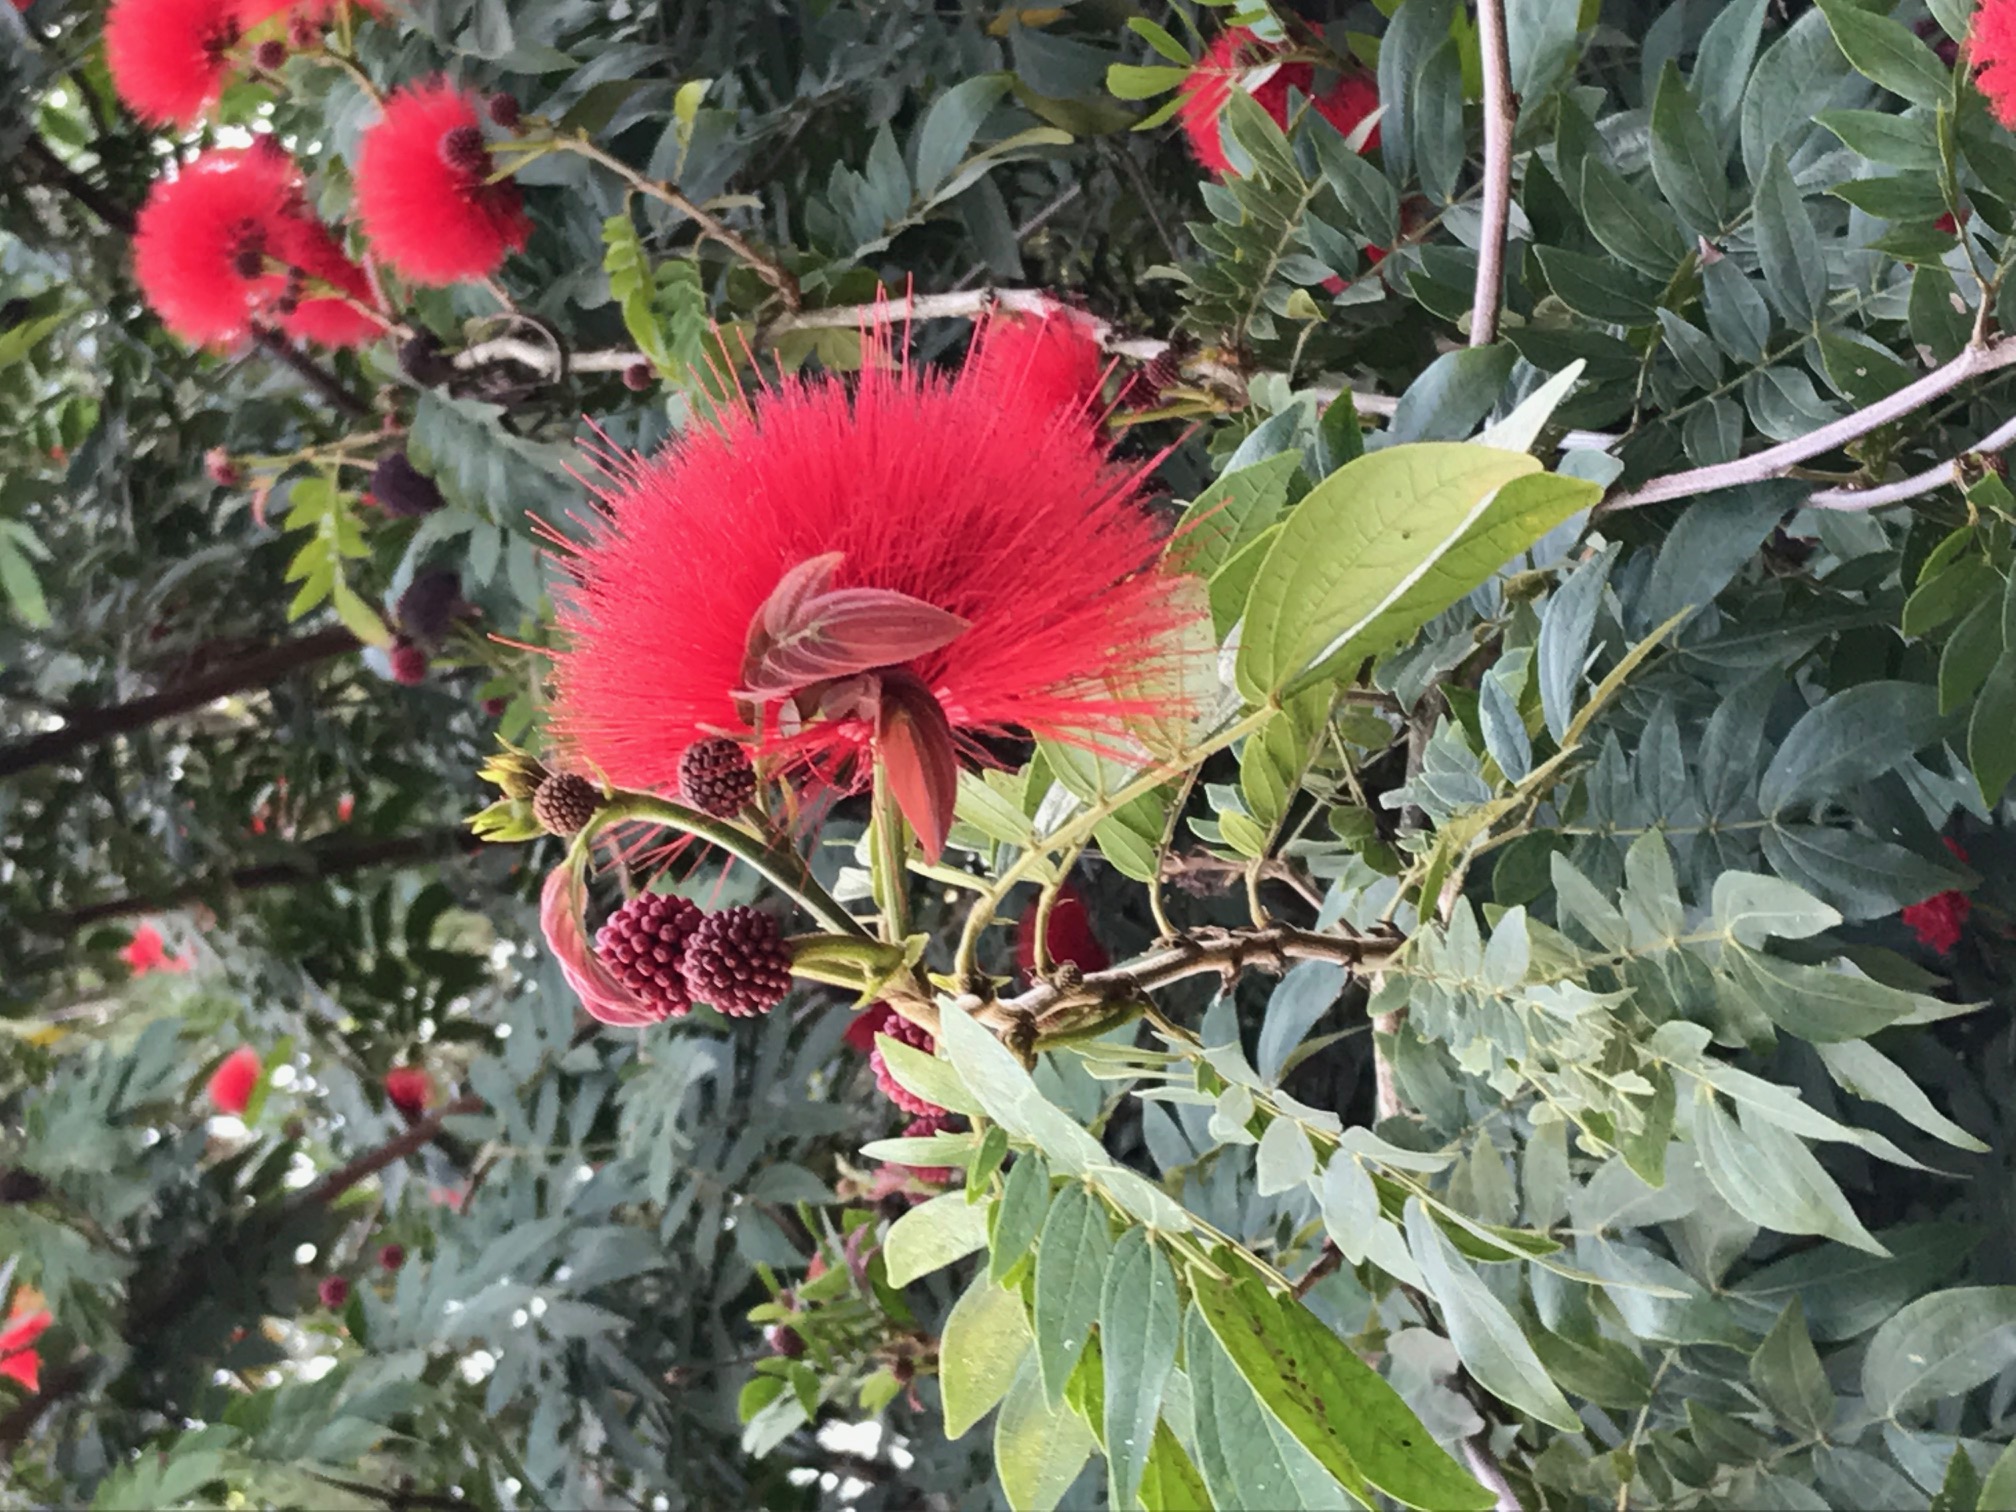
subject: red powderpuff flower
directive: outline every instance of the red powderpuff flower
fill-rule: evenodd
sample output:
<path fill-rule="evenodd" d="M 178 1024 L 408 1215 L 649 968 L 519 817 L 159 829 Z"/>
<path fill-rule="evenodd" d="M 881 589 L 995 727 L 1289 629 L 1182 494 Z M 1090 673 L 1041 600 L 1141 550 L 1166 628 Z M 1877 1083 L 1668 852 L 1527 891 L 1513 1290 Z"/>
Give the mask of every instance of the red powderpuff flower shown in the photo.
<path fill-rule="evenodd" d="M 172 332 L 195 345 L 242 341 L 258 322 L 331 345 L 352 345 L 378 335 L 376 323 L 338 298 L 317 296 L 322 283 L 362 300 L 370 290 L 362 271 L 344 257 L 327 230 L 307 216 L 298 166 L 268 138 L 250 148 L 212 148 L 184 167 L 174 179 L 157 182 L 138 216 L 135 240 L 135 272 L 145 297 Z M 299 287 L 290 294 L 288 269 L 297 270 Z"/>
<path fill-rule="evenodd" d="M 129 942 L 118 954 L 128 963 L 132 976 L 140 976 L 156 970 L 183 972 L 191 969 L 194 960 L 187 954 L 170 957 L 167 953 L 163 936 L 152 924 L 142 924 L 134 933 Z"/>
<path fill-rule="evenodd" d="M 1198 162 L 1219 178 L 1232 170 L 1222 140 L 1222 118 L 1235 87 L 1248 89 L 1256 103 L 1280 126 L 1287 126 L 1290 90 L 1309 96 L 1314 109 L 1347 137 L 1380 106 L 1377 85 L 1369 76 L 1355 72 L 1338 75 L 1322 96 L 1312 96 L 1316 70 L 1308 62 L 1271 63 L 1285 49 L 1263 40 L 1247 28 L 1230 28 L 1220 33 L 1186 78 L 1178 119 Z M 1368 151 L 1378 147 L 1380 129 L 1374 126 L 1359 150 Z M 1249 76 L 1270 69 L 1257 83 L 1248 84 Z"/>
<path fill-rule="evenodd" d="M 248 1046 L 235 1050 L 222 1061 L 209 1078 L 206 1091 L 212 1103 L 220 1113 L 236 1115 L 244 1112 L 263 1069 L 259 1052 Z"/>
<path fill-rule="evenodd" d="M 950 823 L 960 749 L 980 736 L 1015 730 L 1087 745 L 1150 706 L 1117 693 L 1140 687 L 1163 637 L 1189 615 L 1178 579 L 1157 573 L 1157 529 L 1134 501 L 1141 475 L 1114 467 L 1088 428 L 1058 423 L 1053 399 L 995 363 L 971 362 L 954 378 L 883 363 L 887 332 L 871 333 L 868 370 L 853 392 L 837 378 L 792 379 L 724 411 L 718 426 L 691 428 L 656 460 L 613 459 L 604 510 L 570 567 L 578 582 L 564 594 L 556 724 L 575 761 L 623 786 L 671 790 L 686 747 L 715 734 L 782 749 L 820 786 L 856 786 L 868 777 L 872 753 L 928 854 L 938 854 Z M 992 340 L 983 323 L 975 350 Z"/>
<path fill-rule="evenodd" d="M 1067 312 L 1056 310 L 1039 316 L 1005 312 L 989 322 L 966 363 L 980 370 L 975 382 L 1007 388 L 1019 387 L 1031 404 L 1096 423 L 1100 416 L 1099 394 L 1112 364 L 1087 325 Z"/>
<path fill-rule="evenodd" d="M 396 1067 L 387 1071 L 382 1083 L 388 1100 L 396 1108 L 409 1117 L 420 1117 L 434 1099 L 435 1089 L 432 1079 L 424 1069 L 416 1067 Z"/>
<path fill-rule="evenodd" d="M 39 1296 L 24 1290 L 16 1299 L 0 1332 L 0 1375 L 14 1381 L 29 1393 L 38 1392 L 40 1359 L 35 1343 L 53 1322 L 52 1315 L 40 1306 Z"/>
<path fill-rule="evenodd" d="M 218 98 L 233 69 L 230 53 L 242 33 L 235 0 L 113 0 L 104 27 L 107 66 L 118 95 L 135 114 L 151 124 L 189 126 Z"/>
<path fill-rule="evenodd" d="M 1075 884 L 1067 881 L 1059 890 L 1049 916 L 1045 940 L 1047 955 L 1053 967 L 1068 963 L 1087 973 L 1105 970 L 1112 962 L 1093 930 L 1083 895 Z M 1038 905 L 1032 904 L 1020 919 L 1017 930 L 1016 955 L 1018 968 L 1025 978 L 1035 975 Z"/>
<path fill-rule="evenodd" d="M 1901 910 L 1900 917 L 1926 947 L 1942 955 L 1950 954 L 1958 945 L 1973 905 L 1967 894 L 1949 889 Z M 1962 847 L 1950 837 L 1941 837 L 1949 852 L 1964 864 L 1968 858 Z"/>
<path fill-rule="evenodd" d="M 524 248 L 531 230 L 518 187 L 512 181 L 486 182 L 494 166 L 484 147 L 478 98 L 438 78 L 402 89 L 386 102 L 382 119 L 363 135 L 356 170 L 356 203 L 365 232 L 380 257 L 411 280 L 421 284 L 444 285 L 491 275 L 509 252 Z"/>
<path fill-rule="evenodd" d="M 1974 13 L 1969 35 L 1968 54 L 1976 70 L 1975 82 L 2003 124 L 2016 128 L 2016 0 L 1983 0 Z"/>

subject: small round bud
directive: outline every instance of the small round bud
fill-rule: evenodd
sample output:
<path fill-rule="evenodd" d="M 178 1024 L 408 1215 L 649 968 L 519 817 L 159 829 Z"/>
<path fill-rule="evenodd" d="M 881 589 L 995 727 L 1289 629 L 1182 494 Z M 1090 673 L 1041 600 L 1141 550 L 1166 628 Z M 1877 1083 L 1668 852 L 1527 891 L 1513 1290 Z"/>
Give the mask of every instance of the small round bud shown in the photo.
<path fill-rule="evenodd" d="M 404 686 L 415 686 L 425 681 L 429 668 L 429 659 L 426 650 L 402 635 L 394 641 L 389 653 L 390 670 L 394 681 Z"/>
<path fill-rule="evenodd" d="M 694 742 L 682 755 L 679 768 L 680 793 L 690 805 L 716 818 L 729 818 L 739 813 L 755 794 L 757 783 L 754 769 L 742 745 L 724 737 L 711 737 Z"/>
<path fill-rule="evenodd" d="M 267 72 L 275 72 L 285 65 L 289 50 L 283 42 L 275 39 L 261 42 L 255 50 L 254 58 L 257 67 Z"/>
<path fill-rule="evenodd" d="M 322 1305 L 332 1311 L 343 1307 L 349 1298 L 350 1284 L 347 1279 L 336 1275 L 331 1275 L 323 1278 L 318 1286 L 318 1296 Z"/>
<path fill-rule="evenodd" d="M 386 1272 L 396 1272 L 403 1267 L 406 1257 L 406 1251 L 402 1245 L 395 1243 L 388 1243 L 379 1250 L 377 1258 L 379 1266 Z"/>
<path fill-rule="evenodd" d="M 398 356 L 401 368 L 416 383 L 426 387 L 436 387 L 448 383 L 454 376 L 455 370 L 452 362 L 444 355 L 440 339 L 432 332 L 423 329 L 400 345 Z"/>
<path fill-rule="evenodd" d="M 0 1204 L 8 1205 L 35 1201 L 46 1193 L 47 1187 L 43 1179 L 32 1172 L 17 1168 L 0 1169 Z"/>
<path fill-rule="evenodd" d="M 304 50 L 319 46 L 320 34 L 313 22 L 304 15 L 297 15 L 291 22 L 289 30 L 289 42 L 296 50 Z"/>
<path fill-rule="evenodd" d="M 655 373 L 650 364 L 641 361 L 632 364 L 625 369 L 622 376 L 626 388 L 639 393 L 651 388 L 655 380 Z"/>
<path fill-rule="evenodd" d="M 789 993 L 792 983 L 790 951 L 773 916 L 753 907 L 735 906 L 704 917 L 688 942 L 682 965 L 690 998 L 732 1017 L 751 1017 L 769 1012 Z"/>
<path fill-rule="evenodd" d="M 463 125 L 452 128 L 441 137 L 438 149 L 443 162 L 463 174 L 472 177 L 487 177 L 491 167 L 481 128 L 474 125 Z"/>
<path fill-rule="evenodd" d="M 543 829 L 556 836 L 569 837 L 577 834 L 586 826 L 603 803 L 603 795 L 592 782 L 574 773 L 555 772 L 548 775 L 538 788 L 533 799 L 533 814 Z"/>
<path fill-rule="evenodd" d="M 786 1358 L 798 1358 L 805 1353 L 805 1342 L 794 1328 L 780 1324 L 772 1324 L 764 1330 L 765 1342 L 774 1354 Z"/>
<path fill-rule="evenodd" d="M 222 487 L 235 487 L 243 481 L 243 473 L 225 448 L 215 447 L 205 452 L 204 459 L 205 473 L 212 482 Z"/>
<path fill-rule="evenodd" d="M 397 518 L 413 518 L 427 514 L 441 507 L 444 501 L 435 482 L 415 467 L 402 448 L 388 452 L 379 459 L 373 470 L 369 491 L 387 515 Z"/>
<path fill-rule="evenodd" d="M 625 902 L 596 933 L 597 958 L 631 992 L 666 1017 L 682 1016 L 690 1011 L 692 1000 L 682 968 L 688 942 L 706 916 L 692 901 L 671 894 L 643 893 Z"/>
<path fill-rule="evenodd" d="M 505 130 L 516 130 L 521 120 L 521 109 L 516 97 L 506 92 L 499 92 L 489 96 L 486 105 L 488 115 L 492 123 Z"/>
<path fill-rule="evenodd" d="M 509 700 L 501 696 L 485 699 L 482 704 L 483 713 L 492 718 L 501 718 L 508 709 Z"/>
<path fill-rule="evenodd" d="M 459 575 L 450 569 L 433 569 L 416 575 L 395 605 L 395 617 L 400 628 L 410 637 L 423 645 L 438 646 L 448 635 L 461 603 Z"/>

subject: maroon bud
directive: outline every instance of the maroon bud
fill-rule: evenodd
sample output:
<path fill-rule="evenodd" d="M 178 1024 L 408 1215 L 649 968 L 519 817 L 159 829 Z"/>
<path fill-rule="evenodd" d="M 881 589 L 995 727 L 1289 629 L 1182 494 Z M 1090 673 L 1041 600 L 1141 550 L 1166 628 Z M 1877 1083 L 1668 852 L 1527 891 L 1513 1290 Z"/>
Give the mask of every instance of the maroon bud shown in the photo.
<path fill-rule="evenodd" d="M 655 380 L 655 373 L 650 364 L 641 361 L 632 364 L 623 371 L 623 381 L 626 387 L 633 391 L 641 392 L 651 388 Z"/>
<path fill-rule="evenodd" d="M 254 55 L 256 64 L 262 71 L 273 72 L 279 70 L 285 63 L 288 53 L 286 45 L 278 40 L 267 40 L 259 44 Z"/>
<path fill-rule="evenodd" d="M 396 1272 L 402 1268 L 406 1258 L 404 1247 L 396 1243 L 388 1243 L 381 1248 L 378 1254 L 378 1262 L 381 1268 L 388 1272 Z"/>
<path fill-rule="evenodd" d="M 805 1342 L 794 1328 L 776 1323 L 766 1328 L 764 1334 L 765 1342 L 774 1353 L 785 1358 L 798 1358 L 805 1353 Z"/>
<path fill-rule="evenodd" d="M 438 488 L 432 479 L 418 470 L 403 450 L 393 450 L 382 456 L 374 467 L 369 492 L 387 514 L 396 518 L 412 518 L 427 514 L 441 507 L 444 501 Z"/>
<path fill-rule="evenodd" d="M 243 473 L 225 448 L 215 447 L 205 452 L 204 465 L 206 474 L 212 482 L 222 487 L 234 487 L 243 482 Z"/>
<path fill-rule="evenodd" d="M 449 166 L 470 177 L 487 177 L 491 167 L 481 128 L 475 125 L 464 125 L 451 128 L 440 139 L 439 150 L 442 161 Z"/>
<path fill-rule="evenodd" d="M 521 108 L 515 97 L 508 93 L 502 92 L 490 95 L 487 102 L 487 114 L 494 124 L 505 130 L 516 130 L 521 120 Z"/>
<path fill-rule="evenodd" d="M 303 50 L 318 47 L 320 40 L 319 31 L 313 22 L 305 15 L 296 15 L 291 23 L 289 30 L 289 42 L 296 49 Z"/>
<path fill-rule="evenodd" d="M 232 269 L 241 279 L 250 280 L 263 276 L 266 271 L 265 238 L 263 231 L 254 224 L 239 228 L 232 257 Z"/>
<path fill-rule="evenodd" d="M 508 709 L 509 700 L 501 696 L 487 699 L 483 701 L 482 708 L 486 715 L 493 718 L 501 718 Z"/>
<path fill-rule="evenodd" d="M 318 1287 L 318 1297 L 323 1307 L 333 1310 L 342 1308 L 348 1300 L 350 1292 L 350 1283 L 343 1277 L 336 1275 L 323 1277 Z"/>
<path fill-rule="evenodd" d="M 429 659 L 425 650 L 402 635 L 396 639 L 388 654 L 392 679 L 401 685 L 414 686 L 425 681 L 429 668 Z"/>
<path fill-rule="evenodd" d="M 415 641 L 425 646 L 438 646 L 448 635 L 461 605 L 459 574 L 449 569 L 432 569 L 416 575 L 395 606 L 395 616 L 400 629 Z"/>

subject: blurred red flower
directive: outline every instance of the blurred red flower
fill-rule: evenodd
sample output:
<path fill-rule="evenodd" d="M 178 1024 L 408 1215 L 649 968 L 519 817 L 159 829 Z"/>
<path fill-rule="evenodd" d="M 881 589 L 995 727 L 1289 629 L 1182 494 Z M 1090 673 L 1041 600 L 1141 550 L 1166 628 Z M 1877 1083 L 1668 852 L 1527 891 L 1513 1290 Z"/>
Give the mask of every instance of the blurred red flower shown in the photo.
<path fill-rule="evenodd" d="M 235 1050 L 222 1061 L 211 1075 L 207 1085 L 208 1096 L 216 1109 L 222 1113 L 236 1115 L 244 1112 L 263 1069 L 262 1057 L 255 1049 L 245 1046 Z"/>
<path fill-rule="evenodd" d="M 1974 13 L 1968 40 L 1968 54 L 1976 69 L 1975 82 L 2003 124 L 2016 129 L 2016 0 L 1982 0 Z"/>
<path fill-rule="evenodd" d="M 1287 127 L 1290 90 L 1309 96 L 1314 110 L 1347 136 L 1380 106 L 1377 83 L 1368 75 L 1354 71 L 1337 75 L 1322 95 L 1314 95 L 1315 68 L 1308 62 L 1273 63 L 1285 48 L 1261 39 L 1245 27 L 1222 30 L 1188 75 L 1178 118 L 1198 163 L 1220 178 L 1232 170 L 1222 140 L 1222 119 L 1234 88 L 1245 88 L 1277 125 Z M 1360 149 L 1367 152 L 1379 146 L 1379 128 L 1375 126 Z M 1249 77 L 1264 72 L 1264 76 L 1249 84 Z"/>
<path fill-rule="evenodd" d="M 309 217 L 298 165 L 266 137 L 250 148 L 212 148 L 182 168 L 176 177 L 156 182 L 137 218 L 134 271 L 145 297 L 171 331 L 191 344 L 226 344 L 246 339 L 258 324 L 329 345 L 355 345 L 379 334 L 377 323 L 341 298 L 314 292 L 321 284 L 361 302 L 371 294 L 364 272 L 344 256 L 327 229 Z M 290 268 L 303 283 L 290 293 Z"/>
<path fill-rule="evenodd" d="M 713 734 L 786 751 L 816 784 L 851 787 L 867 780 L 872 752 L 928 854 L 937 855 L 949 827 L 960 754 L 978 754 L 973 737 L 1017 730 L 1084 744 L 1145 707 L 1124 699 L 1158 657 L 1157 641 L 1186 616 L 1175 580 L 1157 573 L 1158 532 L 1135 498 L 1141 474 L 1114 467 L 1088 427 L 1060 423 L 1055 392 L 1002 363 L 974 359 L 954 378 L 888 363 L 887 331 L 870 333 L 867 372 L 852 390 L 836 378 L 792 379 L 726 408 L 717 425 L 692 427 L 658 459 L 610 458 L 602 513 L 568 569 L 579 581 L 562 596 L 556 725 L 576 762 L 624 786 L 673 790 L 685 748 Z M 983 354 L 993 337 L 983 323 L 973 349 Z"/>
<path fill-rule="evenodd" d="M 1101 419 L 1100 393 L 1111 362 L 1085 323 L 1061 309 L 1039 316 L 1004 311 L 987 323 L 967 360 L 968 370 L 978 369 L 974 382 L 1010 391 L 1019 388 L 1030 404 L 1094 423 Z"/>
<path fill-rule="evenodd" d="M 487 182 L 494 165 L 484 146 L 478 99 L 440 78 L 405 87 L 387 100 L 382 118 L 363 135 L 356 168 L 356 204 L 366 234 L 378 256 L 406 277 L 420 284 L 444 285 L 493 274 L 508 253 L 526 246 L 531 227 L 515 182 Z"/>
<path fill-rule="evenodd" d="M 419 1117 L 434 1100 L 435 1088 L 432 1079 L 424 1069 L 416 1067 L 395 1067 L 385 1073 L 383 1085 L 388 1101 L 403 1113 L 411 1117 Z"/>
<path fill-rule="evenodd" d="M 112 0 L 104 28 L 107 67 L 118 95 L 134 114 L 151 124 L 189 126 L 216 100 L 234 68 L 230 54 L 240 38 L 241 27 L 234 0 Z"/>
<path fill-rule="evenodd" d="M 152 971 L 184 972 L 192 968 L 193 958 L 187 953 L 172 957 L 167 954 L 163 937 L 153 924 L 142 924 L 118 954 L 128 963 L 132 976 L 140 976 Z"/>
<path fill-rule="evenodd" d="M 1105 970 L 1112 962 L 1093 930 L 1083 895 L 1074 882 L 1066 881 L 1060 889 L 1049 916 L 1045 944 L 1051 965 L 1068 963 L 1087 973 Z M 1017 967 L 1025 978 L 1035 975 L 1038 908 L 1033 901 L 1018 922 L 1016 942 Z"/>
<path fill-rule="evenodd" d="M 1942 955 L 1951 954 L 1958 944 L 1973 907 L 1968 894 L 1949 889 L 1900 910 L 1900 918 L 1926 947 Z M 1961 845 L 1950 837 L 1942 837 L 1943 843 L 1956 858 L 1965 863 L 1968 858 Z"/>
<path fill-rule="evenodd" d="M 42 1307 L 40 1296 L 24 1288 L 16 1297 L 0 1333 L 0 1375 L 12 1380 L 31 1393 L 39 1392 L 40 1359 L 35 1343 L 53 1322 L 52 1315 Z"/>

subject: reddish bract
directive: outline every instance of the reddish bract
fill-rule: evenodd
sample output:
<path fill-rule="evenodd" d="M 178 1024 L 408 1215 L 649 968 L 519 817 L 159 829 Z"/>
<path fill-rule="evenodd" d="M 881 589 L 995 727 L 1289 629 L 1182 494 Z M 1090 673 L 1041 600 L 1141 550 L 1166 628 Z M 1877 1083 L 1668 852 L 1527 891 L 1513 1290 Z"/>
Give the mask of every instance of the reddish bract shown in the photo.
<path fill-rule="evenodd" d="M 238 42 L 241 26 L 233 0 L 113 0 L 105 21 L 106 62 L 116 91 L 129 109 L 148 123 L 188 126 L 216 101 L 233 69 L 228 53 Z"/>
<path fill-rule="evenodd" d="M 417 1118 L 431 1105 L 435 1095 L 435 1086 L 430 1076 L 424 1069 L 416 1067 L 395 1067 L 385 1073 L 383 1085 L 388 1101 L 403 1113 Z"/>
<path fill-rule="evenodd" d="M 12 1380 L 31 1393 L 39 1391 L 39 1353 L 35 1347 L 36 1341 L 53 1323 L 52 1315 L 31 1298 L 17 1298 L 0 1333 L 0 1375 Z"/>
<path fill-rule="evenodd" d="M 1080 743 L 1112 735 L 1147 704 L 1124 697 L 1166 654 L 1156 649 L 1189 612 L 1174 580 L 1154 570 L 1161 542 L 1135 498 L 1139 477 L 1112 466 L 1090 428 L 1069 424 L 1024 372 L 972 361 L 954 379 L 888 363 L 886 332 L 869 339 L 869 371 L 852 390 L 836 378 L 794 379 L 724 410 L 718 425 L 692 427 L 659 459 L 611 459 L 603 515 L 568 567 L 579 585 L 563 591 L 556 727 L 578 763 L 625 787 L 671 790 L 683 751 L 697 740 L 723 734 L 787 753 L 797 773 L 839 788 L 865 783 L 870 753 L 890 756 L 907 817 L 934 852 L 948 822 L 956 756 L 977 736 L 1018 730 Z M 789 655 L 781 654 L 777 627 L 790 630 Z M 920 610 L 939 628 L 920 634 Z"/>
<path fill-rule="evenodd" d="M 214 1107 L 221 1113 L 236 1115 L 245 1111 L 262 1072 L 262 1058 L 256 1050 L 248 1046 L 236 1049 L 222 1061 L 212 1074 L 207 1085 L 207 1094 Z"/>
<path fill-rule="evenodd" d="M 1104 970 L 1111 964 L 1110 957 L 1092 929 L 1084 898 L 1075 883 L 1066 882 L 1060 889 L 1051 910 L 1045 940 L 1047 954 L 1052 966 L 1068 963 L 1087 973 Z M 1016 945 L 1017 968 L 1026 978 L 1035 974 L 1038 907 L 1033 902 L 1018 922 Z"/>
<path fill-rule="evenodd" d="M 366 235 L 382 259 L 417 284 L 444 285 L 491 275 L 509 252 L 524 248 L 532 229 L 518 188 L 512 181 L 488 182 L 489 160 L 480 147 L 479 101 L 440 78 L 404 88 L 386 101 L 383 117 L 363 135 L 356 167 L 356 205 Z M 459 150 L 473 130 L 478 144 L 473 155 Z"/>
<path fill-rule="evenodd" d="M 1284 49 L 1259 38 L 1247 28 L 1231 28 L 1221 32 L 1187 77 L 1178 118 L 1198 162 L 1220 178 L 1232 170 L 1222 140 L 1222 118 L 1234 88 L 1245 88 L 1248 76 L 1266 68 Z M 1265 78 L 1250 88 L 1251 96 L 1278 126 L 1287 127 L 1291 89 L 1311 98 L 1312 108 L 1347 137 L 1380 106 L 1377 83 L 1364 73 L 1340 73 L 1321 96 L 1312 96 L 1316 69 L 1306 61 L 1275 64 Z M 1375 125 L 1360 150 L 1369 151 L 1379 146 L 1379 129 Z"/>

